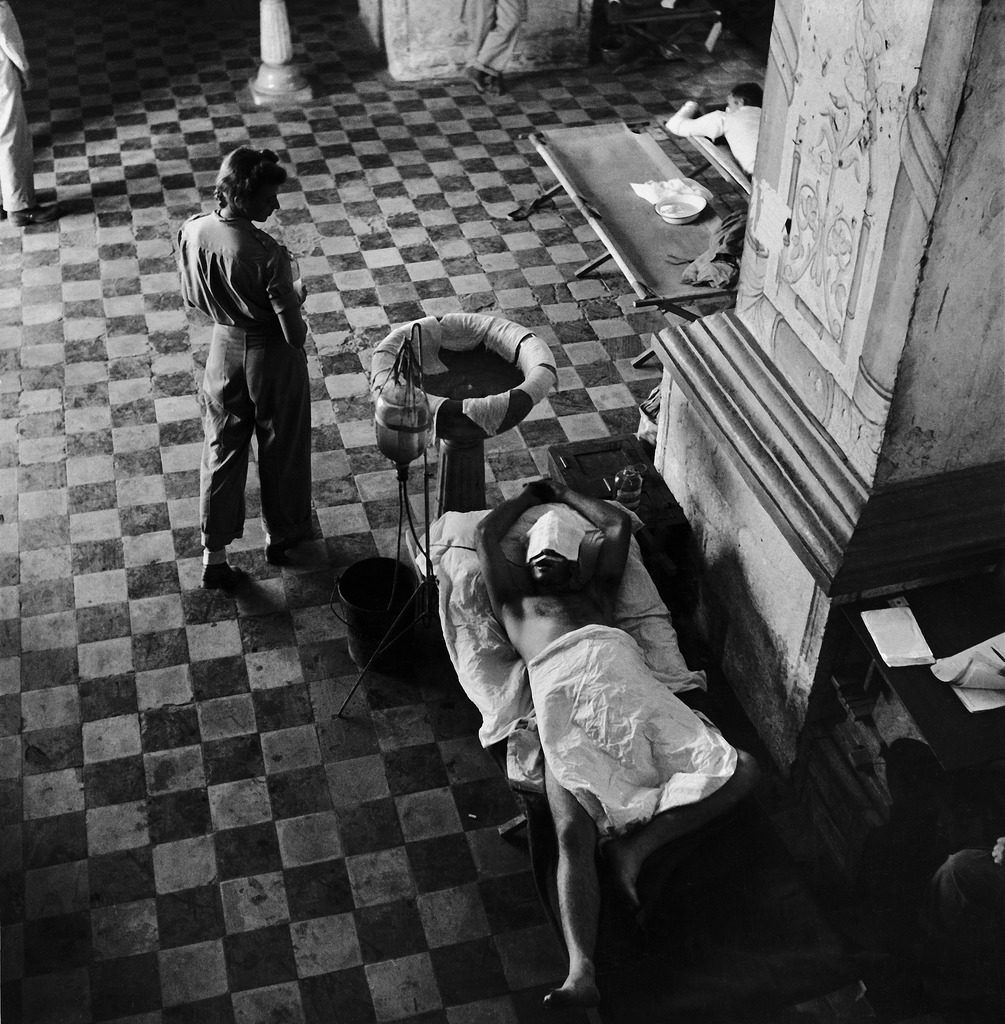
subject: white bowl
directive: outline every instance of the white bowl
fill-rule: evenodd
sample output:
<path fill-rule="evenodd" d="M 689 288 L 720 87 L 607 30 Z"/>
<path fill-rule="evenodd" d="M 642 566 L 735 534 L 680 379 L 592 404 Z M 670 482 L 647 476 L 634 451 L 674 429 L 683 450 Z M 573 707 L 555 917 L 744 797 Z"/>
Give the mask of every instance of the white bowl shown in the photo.
<path fill-rule="evenodd" d="M 698 218 L 707 206 L 707 202 L 703 197 L 696 194 L 681 194 L 674 197 L 662 200 L 655 205 L 655 210 L 664 221 L 670 224 L 683 224 L 688 223 Z"/>

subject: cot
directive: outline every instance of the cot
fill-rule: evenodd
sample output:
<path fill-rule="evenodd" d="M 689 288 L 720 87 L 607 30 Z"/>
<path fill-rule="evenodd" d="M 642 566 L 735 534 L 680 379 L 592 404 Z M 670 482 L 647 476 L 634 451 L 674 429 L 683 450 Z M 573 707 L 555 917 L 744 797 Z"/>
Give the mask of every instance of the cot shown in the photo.
<path fill-rule="evenodd" d="M 652 307 L 692 322 L 698 316 L 690 307 L 701 301 L 734 296 L 735 290 L 682 283 L 682 271 L 708 248 L 711 236 L 721 219 L 712 201 L 699 219 L 687 224 L 666 224 L 652 207 L 632 189 L 633 184 L 682 180 L 684 176 L 655 135 L 653 126 L 630 126 L 623 121 L 545 130 L 528 137 L 558 181 L 530 202 L 509 213 L 510 219 L 526 219 L 543 203 L 564 190 L 603 244 L 606 252 L 576 270 L 576 277 L 587 277 L 608 260 L 614 260 L 637 297 L 635 307 Z"/>
<path fill-rule="evenodd" d="M 695 1022 L 759 1021 L 781 1008 L 852 983 L 856 974 L 839 940 L 827 926 L 759 808 L 749 800 L 720 822 L 646 862 L 638 882 L 644 910 L 636 917 L 618 899 L 601 869 L 602 907 L 597 951 L 598 979 L 602 994 L 601 1017 L 606 1024 L 682 1019 Z M 557 855 L 553 826 L 539 776 L 532 728 L 533 710 L 523 665 L 492 613 L 474 549 L 474 527 L 487 512 L 447 512 L 430 527 L 430 553 L 438 584 L 440 621 L 447 650 L 462 688 L 481 714 L 480 740 L 506 772 L 525 812 L 532 871 L 546 912 L 559 930 L 554 883 Z M 681 654 L 669 613 L 648 573 L 634 538 L 616 609 L 617 624 L 637 639 L 655 676 L 686 701 L 703 710 L 706 687 L 705 673 L 690 670 Z M 520 558 L 525 531 L 547 505 L 527 511 L 504 542 L 507 557 Z M 589 559 L 589 537 L 583 557 Z"/>
<path fill-rule="evenodd" d="M 687 136 L 680 139 L 687 143 L 705 158 L 722 179 L 744 195 L 749 198 L 752 190 L 751 180 L 733 156 L 727 144 L 723 141 L 716 141 L 699 136 Z"/>

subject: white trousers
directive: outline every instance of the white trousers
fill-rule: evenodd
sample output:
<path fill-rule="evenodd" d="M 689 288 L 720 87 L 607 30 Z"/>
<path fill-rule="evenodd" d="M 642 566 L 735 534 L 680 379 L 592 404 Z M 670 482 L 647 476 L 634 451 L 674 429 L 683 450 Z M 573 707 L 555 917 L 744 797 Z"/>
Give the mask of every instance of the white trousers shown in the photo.
<path fill-rule="evenodd" d="M 33 179 L 33 144 L 27 121 L 22 95 L 22 81 L 17 67 L 0 50 L 0 200 L 5 211 L 12 212 L 32 208 L 36 203 Z"/>
<path fill-rule="evenodd" d="M 517 43 L 521 26 L 527 12 L 527 0 L 479 0 L 474 4 L 475 14 L 472 30 L 476 50 L 470 66 L 490 75 L 499 75 L 511 59 Z"/>

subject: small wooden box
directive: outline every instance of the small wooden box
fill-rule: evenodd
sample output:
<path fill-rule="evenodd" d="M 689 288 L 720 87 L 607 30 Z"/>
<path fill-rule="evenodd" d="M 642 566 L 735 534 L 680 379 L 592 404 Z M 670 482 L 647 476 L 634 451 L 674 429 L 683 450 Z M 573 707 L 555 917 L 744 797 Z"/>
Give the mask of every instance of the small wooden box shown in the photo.
<path fill-rule="evenodd" d="M 684 561 L 689 527 L 683 511 L 636 437 L 631 434 L 550 446 L 548 454 L 548 464 L 551 477 L 590 497 L 606 499 L 614 498 L 614 478 L 619 471 L 629 464 L 635 465 L 643 475 L 642 497 L 636 512 L 651 533 L 657 546 L 678 565 Z"/>

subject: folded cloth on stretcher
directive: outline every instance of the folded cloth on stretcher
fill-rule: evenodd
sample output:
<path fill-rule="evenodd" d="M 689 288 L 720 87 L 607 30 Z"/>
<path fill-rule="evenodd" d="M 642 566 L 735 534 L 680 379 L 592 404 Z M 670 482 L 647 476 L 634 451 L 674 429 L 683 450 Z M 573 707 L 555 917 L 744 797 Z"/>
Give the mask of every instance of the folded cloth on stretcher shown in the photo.
<path fill-rule="evenodd" d="M 712 203 L 714 199 L 712 192 L 704 186 L 690 178 L 676 178 L 662 181 L 651 180 L 643 183 L 630 183 L 632 189 L 640 198 L 654 205 L 663 200 L 670 199 L 680 195 L 698 195 L 708 203 Z"/>
<path fill-rule="evenodd" d="M 469 512 L 446 512 L 430 526 L 430 555 L 438 582 L 440 618 L 446 647 L 462 687 L 483 718 L 478 737 L 485 748 L 512 736 L 508 752 L 509 775 L 514 784 L 535 785 L 525 776 L 538 750 L 534 709 L 526 668 L 493 614 L 475 550 L 475 528 L 488 510 Z M 672 692 L 706 688 L 704 672 L 690 670 L 682 657 L 668 611 L 644 565 L 634 538 L 615 607 L 615 624 L 635 639 L 653 676 Z M 548 509 L 569 507 L 544 504 L 525 511 L 502 543 L 511 560 L 524 562 L 527 531 Z M 600 535 L 585 519 L 581 520 L 588 533 L 581 547 L 582 569 L 587 572 L 599 546 Z"/>

